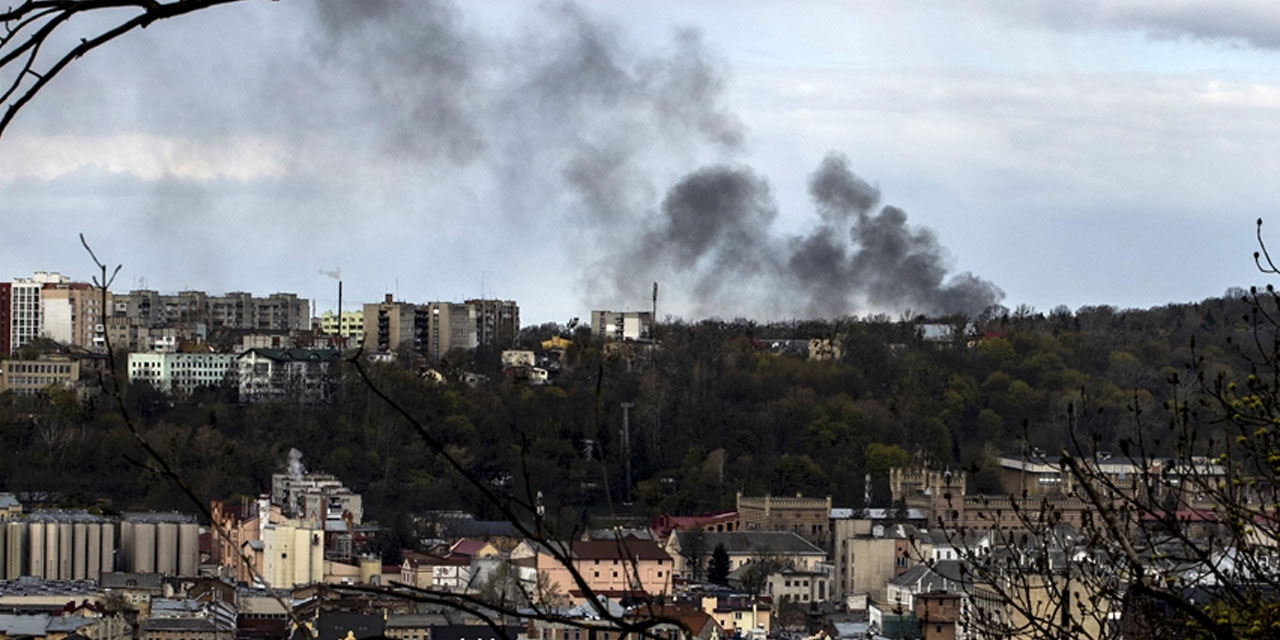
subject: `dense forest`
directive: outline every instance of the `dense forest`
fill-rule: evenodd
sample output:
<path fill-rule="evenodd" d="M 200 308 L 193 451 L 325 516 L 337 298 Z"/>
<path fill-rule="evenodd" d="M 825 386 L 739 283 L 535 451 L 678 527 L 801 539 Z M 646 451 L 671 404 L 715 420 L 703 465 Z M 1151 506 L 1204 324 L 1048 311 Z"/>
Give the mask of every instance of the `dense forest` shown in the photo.
<path fill-rule="evenodd" d="M 1058 451 L 1070 438 L 1094 439 L 1105 449 L 1131 430 L 1163 420 L 1169 395 L 1194 384 L 1194 376 L 1174 376 L 1196 360 L 1209 376 L 1247 374 L 1242 352 L 1255 338 L 1245 291 L 1235 290 L 1222 297 L 1137 311 L 1098 306 L 1038 313 L 1028 307 L 979 319 L 935 318 L 964 332 L 960 339 L 935 341 L 921 337 L 922 319 L 873 318 L 764 324 L 745 321 L 666 322 L 657 328 L 658 347 L 633 358 L 607 357 L 586 329 L 577 329 L 555 385 L 531 386 L 497 376 L 495 354 L 476 353 L 472 362 L 452 362 L 451 367 L 491 369 L 492 381 L 478 386 L 432 382 L 412 367 L 368 365 L 376 383 L 426 421 L 433 434 L 496 488 L 530 494 L 540 491 L 549 512 L 572 526 L 602 514 L 696 513 L 733 508 L 735 492 L 832 496 L 837 506 L 862 506 L 865 477 L 882 478 L 887 467 L 913 462 L 969 470 L 972 491 L 995 488 L 994 459 L 1033 450 Z M 128 386 L 123 399 L 146 438 L 170 459 L 200 496 L 228 498 L 257 495 L 285 465 L 289 448 L 300 449 L 309 470 L 333 473 L 364 496 L 369 517 L 388 523 L 400 514 L 460 508 L 485 518 L 496 515 L 463 484 L 451 477 L 406 424 L 345 365 L 332 403 L 319 406 L 283 404 L 239 405 L 230 389 L 210 389 L 185 397 L 171 397 L 142 384 Z M 80 403 L 73 392 L 53 389 L 39 397 L 0 396 L 0 441 L 13 455 L 0 456 L 0 482 L 7 491 L 46 491 L 68 505 L 95 504 L 105 509 L 192 508 L 176 487 L 155 475 L 106 394 Z M 780 338 L 827 338 L 843 346 L 841 359 L 822 361 L 769 353 L 760 342 Z M 632 488 L 628 496 L 622 443 L 623 403 L 635 403 L 629 410 Z M 519 341 L 528 347 L 567 328 L 547 324 L 522 330 Z M 872 501 L 883 501 L 882 488 L 873 480 Z"/>

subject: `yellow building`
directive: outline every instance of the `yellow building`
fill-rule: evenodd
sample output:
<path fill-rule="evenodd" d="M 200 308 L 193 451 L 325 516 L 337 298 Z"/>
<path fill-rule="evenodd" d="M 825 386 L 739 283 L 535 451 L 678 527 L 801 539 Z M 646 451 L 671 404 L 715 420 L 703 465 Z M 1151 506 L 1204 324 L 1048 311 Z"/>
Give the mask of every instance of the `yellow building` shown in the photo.
<path fill-rule="evenodd" d="M 263 527 L 261 577 L 268 586 L 275 588 L 287 588 L 323 582 L 325 572 L 323 534 L 321 529 L 301 525 L 294 520 L 283 523 L 269 524 Z"/>
<path fill-rule="evenodd" d="M 541 342 L 541 348 L 545 350 L 566 350 L 573 344 L 572 340 L 559 336 L 554 336 Z"/>
<path fill-rule="evenodd" d="M 339 335 L 345 338 L 352 344 L 358 344 L 363 338 L 365 334 L 364 323 L 364 313 L 360 311 L 351 311 L 343 312 L 340 317 L 332 311 L 325 311 L 320 317 L 320 332 L 329 335 Z"/>
<path fill-rule="evenodd" d="M 36 360 L 0 360 L 0 392 L 12 391 L 17 395 L 35 395 L 53 385 L 71 388 L 80 377 L 80 364 L 77 360 L 62 356 L 43 356 Z"/>

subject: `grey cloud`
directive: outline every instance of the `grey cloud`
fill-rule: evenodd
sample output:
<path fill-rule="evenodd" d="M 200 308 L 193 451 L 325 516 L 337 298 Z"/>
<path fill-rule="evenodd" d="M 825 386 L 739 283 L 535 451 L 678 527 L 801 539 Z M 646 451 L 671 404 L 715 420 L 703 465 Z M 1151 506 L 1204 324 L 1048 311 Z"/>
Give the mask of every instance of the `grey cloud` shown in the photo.
<path fill-rule="evenodd" d="M 652 273 L 684 283 L 702 300 L 729 299 L 753 309 L 772 307 L 822 317 L 836 317 L 874 310 L 908 310 L 933 315 L 959 313 L 976 314 L 1003 298 L 1003 293 L 991 283 L 966 272 L 948 277 L 948 257 L 931 230 L 909 226 L 905 211 L 889 205 L 874 211 L 880 192 L 850 171 L 846 157 L 831 153 L 810 178 L 810 192 L 819 221 L 807 234 L 783 239 L 769 229 L 777 213 L 767 181 L 745 168 L 714 166 L 694 172 L 674 186 L 665 199 L 655 227 L 642 236 L 628 254 L 627 268 L 615 271 L 619 288 L 637 289 L 636 265 L 653 264 Z M 757 294 L 769 299 L 750 299 Z"/>
<path fill-rule="evenodd" d="M 1098 0 L 1091 2 L 1064 2 L 1041 0 L 1036 2 L 1000 3 L 982 3 L 984 11 L 1009 17 L 1016 21 L 1041 23 L 1057 29 L 1076 30 L 1104 28 L 1140 31 L 1155 39 L 1172 39 L 1189 38 L 1202 41 L 1245 45 L 1265 49 L 1280 49 L 1280 13 L 1273 4 L 1264 2 L 1207 0 L 1184 2 L 1153 1 L 1125 2 Z"/>
<path fill-rule="evenodd" d="M 314 3 L 313 17 L 318 27 L 311 42 L 324 83 L 314 89 L 333 88 L 356 102 L 341 112 L 337 127 L 375 128 L 383 149 L 426 160 L 440 154 L 458 163 L 472 160 L 484 147 L 482 130 L 474 115 L 480 107 L 481 91 L 476 76 L 484 51 L 483 42 L 463 28 L 460 14 L 452 4 L 430 0 L 371 0 L 359 2 L 331 0 Z M 308 91 L 295 98 L 326 100 Z"/>

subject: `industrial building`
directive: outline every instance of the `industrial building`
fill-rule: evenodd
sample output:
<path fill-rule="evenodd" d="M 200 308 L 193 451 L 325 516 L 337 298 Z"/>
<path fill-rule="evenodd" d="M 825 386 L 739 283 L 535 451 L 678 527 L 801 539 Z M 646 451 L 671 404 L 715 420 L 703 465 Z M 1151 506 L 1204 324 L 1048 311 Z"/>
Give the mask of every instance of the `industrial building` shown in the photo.
<path fill-rule="evenodd" d="M 199 560 L 199 527 L 192 516 L 170 512 L 157 513 L 136 513 L 126 514 L 120 524 L 120 543 L 119 570 L 137 573 L 156 573 L 173 576 L 197 576 Z"/>
<path fill-rule="evenodd" d="M 199 551 L 199 527 L 192 516 L 173 513 L 150 513 L 126 514 L 122 520 L 81 511 L 46 510 L 33 512 L 22 518 L 0 522 L 0 578 L 11 580 L 26 576 L 55 580 L 99 580 L 103 574 L 121 571 L 179 576 L 194 576 L 198 574 Z"/>
<path fill-rule="evenodd" d="M 0 574 L 9 581 L 24 576 L 40 577 L 50 580 L 97 580 L 101 574 L 115 570 L 116 524 L 110 519 L 80 511 L 36 511 L 21 519 L 6 520 L 0 527 Z"/>

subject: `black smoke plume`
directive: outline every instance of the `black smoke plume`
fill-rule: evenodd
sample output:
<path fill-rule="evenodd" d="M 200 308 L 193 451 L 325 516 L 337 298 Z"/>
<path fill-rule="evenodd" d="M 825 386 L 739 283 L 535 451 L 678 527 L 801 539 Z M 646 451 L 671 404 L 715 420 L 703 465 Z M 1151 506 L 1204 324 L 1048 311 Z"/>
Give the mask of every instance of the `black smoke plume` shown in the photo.
<path fill-rule="evenodd" d="M 662 281 L 684 301 L 672 311 L 696 315 L 831 316 L 908 309 L 925 314 L 976 313 L 1003 298 L 999 288 L 968 273 L 949 275 L 947 256 L 930 230 L 910 226 L 902 209 L 882 205 L 879 190 L 851 172 L 843 155 L 830 154 L 811 177 L 809 188 L 816 214 L 811 230 L 793 238 L 771 230 L 779 214 L 767 178 L 738 162 L 746 136 L 740 120 L 726 104 L 727 70 L 693 29 L 676 30 L 669 42 L 647 51 L 626 42 L 623 27 L 604 23 L 574 3 L 544 6 L 529 14 L 509 40 L 492 38 L 468 29 L 457 6 L 441 1 L 378 0 L 371 2 L 317 2 L 311 71 L 292 74 L 315 79 L 351 97 L 323 109 L 307 108 L 308 126 L 350 126 L 375 145 L 376 152 L 423 163 L 443 163 L 493 175 L 493 196 L 506 232 L 517 247 L 540 227 L 556 227 L 572 264 L 582 265 L 586 306 L 641 306 L 652 281 Z M 705 166 L 683 175 L 672 167 Z"/>
<path fill-rule="evenodd" d="M 905 211 L 889 205 L 880 206 L 880 191 L 851 172 L 846 157 L 833 153 L 826 157 L 808 183 L 818 221 L 806 235 L 784 238 L 771 233 L 770 224 L 778 213 L 766 181 L 748 169 L 718 166 L 698 170 L 677 183 L 666 196 L 654 227 L 642 236 L 631 253 L 630 267 L 616 271 L 618 287 L 635 287 L 637 264 L 652 264 L 652 277 L 673 279 L 688 286 L 709 313 L 727 303 L 759 313 L 835 317 L 870 312 L 900 312 L 908 310 L 934 316 L 961 313 L 975 315 L 1003 299 L 1003 292 L 991 283 L 966 272 L 948 276 L 947 255 L 930 229 L 909 226 Z"/>

